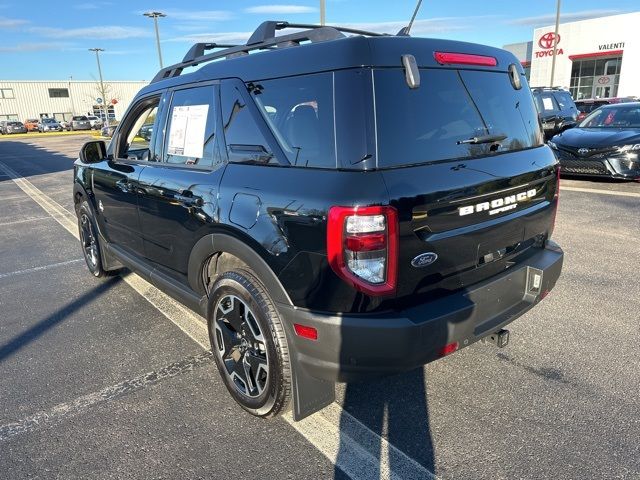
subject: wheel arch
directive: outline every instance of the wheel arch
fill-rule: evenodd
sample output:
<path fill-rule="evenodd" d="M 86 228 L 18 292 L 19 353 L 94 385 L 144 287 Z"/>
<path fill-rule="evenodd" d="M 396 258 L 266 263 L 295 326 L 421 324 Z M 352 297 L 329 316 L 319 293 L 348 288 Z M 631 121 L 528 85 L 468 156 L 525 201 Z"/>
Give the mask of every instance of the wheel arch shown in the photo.
<path fill-rule="evenodd" d="M 210 233 L 201 238 L 194 246 L 189 257 L 188 270 L 188 281 L 191 287 L 198 293 L 208 294 L 203 275 L 203 269 L 207 267 L 211 258 L 219 254 L 232 256 L 250 268 L 257 277 L 264 285 L 275 303 L 280 303 L 292 305 L 290 298 L 274 271 L 260 254 L 246 242 L 228 233 Z"/>

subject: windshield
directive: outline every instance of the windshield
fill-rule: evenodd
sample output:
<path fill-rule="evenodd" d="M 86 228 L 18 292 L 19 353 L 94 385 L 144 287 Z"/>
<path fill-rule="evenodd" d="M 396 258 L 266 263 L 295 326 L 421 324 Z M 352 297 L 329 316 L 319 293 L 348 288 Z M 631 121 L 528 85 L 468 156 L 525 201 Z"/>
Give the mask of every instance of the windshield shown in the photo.
<path fill-rule="evenodd" d="M 625 105 L 609 106 L 605 108 L 600 108 L 594 111 L 581 122 L 579 128 L 640 128 L 640 104 L 633 105 Z"/>
<path fill-rule="evenodd" d="M 85 120 L 84 121 L 88 120 L 86 116 L 76 116 L 72 118 L 74 119 L 73 120 L 77 121 L 81 121 Z"/>
<path fill-rule="evenodd" d="M 55 119 L 51 119 L 47 118 L 42 120 L 42 123 L 55 123 L 56 121 Z"/>
<path fill-rule="evenodd" d="M 375 70 L 375 98 L 378 144 L 378 166 L 383 167 L 393 167 L 452 159 L 469 158 L 525 149 L 543 145 L 537 114 L 530 91 L 524 79 L 521 90 L 514 90 L 507 72 L 495 72 L 440 69 L 420 69 L 421 85 L 416 89 L 410 89 L 406 83 L 404 71 L 400 69 Z M 474 137 L 483 137 L 490 140 L 486 142 L 473 142 Z"/>

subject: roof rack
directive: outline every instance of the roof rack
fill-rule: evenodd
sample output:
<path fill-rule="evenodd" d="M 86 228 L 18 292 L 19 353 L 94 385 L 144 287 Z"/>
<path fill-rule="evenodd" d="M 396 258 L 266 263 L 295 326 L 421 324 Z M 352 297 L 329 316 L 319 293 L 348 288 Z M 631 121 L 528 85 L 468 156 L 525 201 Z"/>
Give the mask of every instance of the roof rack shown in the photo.
<path fill-rule="evenodd" d="M 196 43 L 189 50 L 181 62 L 161 69 L 151 82 L 152 83 L 162 80 L 179 76 L 185 68 L 223 58 L 233 58 L 246 55 L 255 50 L 267 50 L 275 48 L 280 48 L 298 45 L 302 42 L 309 41 L 313 43 L 346 37 L 343 33 L 370 36 L 387 36 L 383 34 L 344 27 L 289 23 L 285 21 L 264 21 L 252 34 L 245 45 L 231 45 L 211 43 Z M 276 37 L 276 31 L 289 28 L 304 30 Z M 222 47 L 224 50 L 206 54 L 204 52 Z"/>

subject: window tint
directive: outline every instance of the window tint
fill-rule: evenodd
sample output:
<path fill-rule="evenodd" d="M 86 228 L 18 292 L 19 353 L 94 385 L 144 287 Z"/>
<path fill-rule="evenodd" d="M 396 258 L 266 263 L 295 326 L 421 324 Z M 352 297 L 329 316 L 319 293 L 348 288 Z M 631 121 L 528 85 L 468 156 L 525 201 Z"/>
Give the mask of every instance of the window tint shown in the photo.
<path fill-rule="evenodd" d="M 221 162 L 217 147 L 215 101 L 215 89 L 213 85 L 175 91 L 172 98 L 171 105 L 167 115 L 168 121 L 165 137 L 164 160 L 168 163 L 207 166 L 211 166 Z"/>
<path fill-rule="evenodd" d="M 404 73 L 401 69 L 375 70 L 375 91 L 378 146 L 378 165 L 382 167 L 415 164 L 446 159 L 465 158 L 521 149 L 541 145 L 541 137 L 536 112 L 528 89 L 514 90 L 507 74 L 489 72 L 421 69 L 421 88 L 409 89 L 406 84 Z M 503 135 L 507 137 L 500 145 L 457 143 L 482 135 Z"/>
<path fill-rule="evenodd" d="M 154 99 L 149 101 L 145 102 L 144 106 L 137 110 L 130 122 L 126 118 L 127 126 L 121 135 L 120 142 L 119 157 L 137 160 L 150 161 L 150 143 L 157 114 L 159 99 Z"/>
<path fill-rule="evenodd" d="M 571 96 L 568 92 L 556 92 L 556 93 L 555 97 L 559 105 L 561 110 L 568 110 L 572 108 L 574 104 L 573 105 L 573 100 Z"/>
<path fill-rule="evenodd" d="M 292 165 L 311 167 L 336 168 L 334 129 L 333 88 L 333 73 L 323 73 L 259 82 L 253 92 L 254 97 L 272 131 L 275 135 Z"/>
<path fill-rule="evenodd" d="M 227 82 L 223 82 L 221 92 L 222 114 L 223 119 L 222 123 L 225 137 L 228 157 L 231 162 L 277 163 L 266 139 L 251 112 L 250 108 L 245 99 L 240 88 L 246 91 L 246 87 Z"/>

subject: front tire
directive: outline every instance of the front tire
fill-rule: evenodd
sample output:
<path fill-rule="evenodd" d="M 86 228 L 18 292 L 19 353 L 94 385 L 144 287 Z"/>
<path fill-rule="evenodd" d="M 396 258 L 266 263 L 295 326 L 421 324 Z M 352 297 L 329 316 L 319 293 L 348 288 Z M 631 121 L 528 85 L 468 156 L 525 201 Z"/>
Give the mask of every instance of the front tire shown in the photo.
<path fill-rule="evenodd" d="M 97 278 L 107 277 L 111 274 L 103 268 L 102 258 L 96 226 L 91 208 L 86 200 L 83 199 L 77 212 L 79 230 L 80 242 L 87 267 L 93 276 Z"/>
<path fill-rule="evenodd" d="M 210 341 L 216 364 L 226 386 L 232 396 L 241 407 L 253 415 L 264 418 L 274 417 L 285 411 L 288 406 L 291 395 L 291 375 L 289 353 L 283 326 L 279 315 L 265 288 L 251 272 L 244 270 L 236 270 L 223 273 L 212 287 L 210 301 L 210 313 L 208 321 Z"/>

